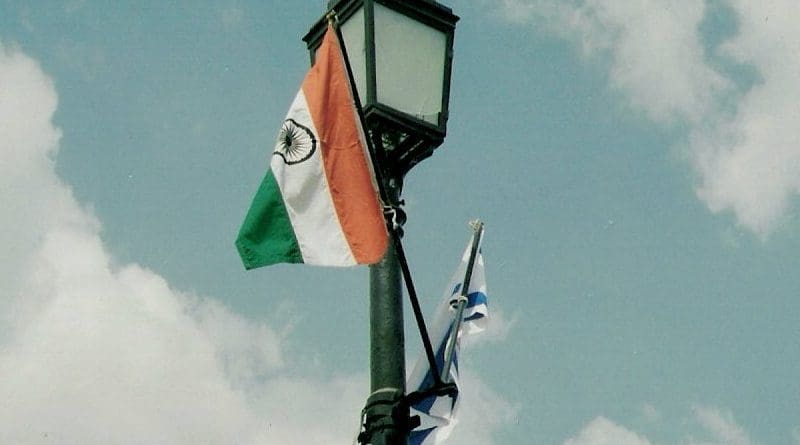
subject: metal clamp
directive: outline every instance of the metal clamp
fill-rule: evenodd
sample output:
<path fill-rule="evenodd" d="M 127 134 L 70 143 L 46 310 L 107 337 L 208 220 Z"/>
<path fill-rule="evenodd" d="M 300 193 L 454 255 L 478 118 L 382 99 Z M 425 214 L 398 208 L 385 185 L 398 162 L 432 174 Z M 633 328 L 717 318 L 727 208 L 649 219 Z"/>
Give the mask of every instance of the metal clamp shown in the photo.
<path fill-rule="evenodd" d="M 412 426 L 408 405 L 405 401 L 402 391 L 396 388 L 382 388 L 372 393 L 368 398 L 362 416 L 363 422 L 362 429 L 357 438 L 359 444 L 365 445 L 374 443 L 373 439 L 377 433 L 387 438 L 396 436 L 401 438 L 409 431 L 418 426 L 419 418 L 416 426 Z"/>

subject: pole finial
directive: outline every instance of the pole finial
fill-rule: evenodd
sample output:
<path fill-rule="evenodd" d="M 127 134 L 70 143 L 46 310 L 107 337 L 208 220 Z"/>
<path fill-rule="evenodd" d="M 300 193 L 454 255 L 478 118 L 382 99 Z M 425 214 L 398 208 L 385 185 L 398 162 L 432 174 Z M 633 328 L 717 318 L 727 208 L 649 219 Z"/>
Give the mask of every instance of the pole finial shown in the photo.
<path fill-rule="evenodd" d="M 475 231 L 479 231 L 483 228 L 484 224 L 480 219 L 476 219 L 469 222 L 469 226 Z"/>
<path fill-rule="evenodd" d="M 329 26 L 335 26 L 336 22 L 337 22 L 337 18 L 335 10 L 330 10 L 326 15 L 325 17 Z"/>

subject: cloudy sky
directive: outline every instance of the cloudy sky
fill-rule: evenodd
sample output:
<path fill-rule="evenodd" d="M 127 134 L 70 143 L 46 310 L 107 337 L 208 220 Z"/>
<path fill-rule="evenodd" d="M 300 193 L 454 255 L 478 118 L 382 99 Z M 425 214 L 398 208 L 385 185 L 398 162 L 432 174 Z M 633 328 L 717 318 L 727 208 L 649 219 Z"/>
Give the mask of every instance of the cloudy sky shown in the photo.
<path fill-rule="evenodd" d="M 466 445 L 524 443 L 579 445 L 743 445 L 800 444 L 800 216 L 800 4 L 795 0 L 453 0 L 448 3 L 461 18 L 457 30 L 449 132 L 445 145 L 406 177 L 407 222 L 405 244 L 425 310 L 430 314 L 470 234 L 466 222 L 478 216 L 488 224 L 484 248 L 494 321 L 488 335 L 465 350 L 462 418 L 451 442 Z M 244 272 L 232 243 L 266 166 L 277 130 L 307 68 L 308 57 L 300 38 L 324 12 L 326 1 L 311 1 L 31 2 L 0 1 L 0 443 L 173 444 L 267 444 L 352 443 L 368 388 L 367 269 L 338 270 L 282 265 Z M 421 348 L 412 326 L 406 324 L 409 365 Z"/>

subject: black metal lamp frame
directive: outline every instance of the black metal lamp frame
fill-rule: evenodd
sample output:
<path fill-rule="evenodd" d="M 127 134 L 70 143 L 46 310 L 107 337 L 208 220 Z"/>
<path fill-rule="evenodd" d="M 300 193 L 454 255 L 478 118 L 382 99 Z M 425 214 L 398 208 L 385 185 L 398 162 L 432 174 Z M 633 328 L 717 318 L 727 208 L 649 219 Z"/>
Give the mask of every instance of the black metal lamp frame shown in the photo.
<path fill-rule="evenodd" d="M 450 89 L 455 25 L 460 18 L 453 14 L 451 9 L 432 0 L 331 0 L 328 9 L 335 12 L 340 23 L 347 21 L 363 7 L 365 27 L 366 71 L 366 92 L 360 92 L 361 104 L 370 137 L 380 157 L 379 162 L 386 171 L 384 177 L 402 181 L 405 175 L 413 166 L 432 155 L 433 151 L 443 143 L 446 133 L 449 110 Z M 378 101 L 377 86 L 374 9 L 376 3 L 440 31 L 446 35 L 446 40 L 441 108 L 436 125 Z M 324 18 L 313 25 L 311 29 L 303 38 L 309 50 L 312 64 L 328 23 Z"/>

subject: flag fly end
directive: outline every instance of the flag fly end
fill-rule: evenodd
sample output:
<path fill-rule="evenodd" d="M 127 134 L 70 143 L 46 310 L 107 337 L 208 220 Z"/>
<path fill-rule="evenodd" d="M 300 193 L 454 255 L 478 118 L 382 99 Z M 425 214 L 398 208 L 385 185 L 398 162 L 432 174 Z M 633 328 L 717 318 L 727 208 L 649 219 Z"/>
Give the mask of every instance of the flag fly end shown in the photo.
<path fill-rule="evenodd" d="M 317 60 L 308 72 L 286 116 L 264 179 L 241 228 L 237 242 L 245 267 L 249 269 L 275 263 L 301 263 L 323 266 L 347 266 L 376 263 L 382 258 L 388 245 L 388 236 L 379 195 L 367 150 L 362 123 L 358 116 L 343 52 L 332 25 L 327 31 L 317 53 Z M 335 14 L 329 14 L 330 20 L 335 20 Z"/>

